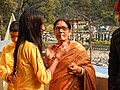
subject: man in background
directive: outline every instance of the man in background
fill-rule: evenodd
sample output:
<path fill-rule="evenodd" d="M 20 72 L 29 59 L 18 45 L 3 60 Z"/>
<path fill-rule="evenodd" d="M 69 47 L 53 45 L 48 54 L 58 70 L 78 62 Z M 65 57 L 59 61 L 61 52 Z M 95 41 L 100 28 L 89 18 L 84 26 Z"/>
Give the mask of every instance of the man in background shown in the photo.
<path fill-rule="evenodd" d="M 112 35 L 110 48 L 109 59 L 108 73 L 109 77 L 108 80 L 108 90 L 120 90 L 120 28 L 118 28 L 118 29 L 114 31 Z M 118 15 L 118 19 L 120 22 L 120 0 L 117 0 L 115 3 L 114 8 Z"/>

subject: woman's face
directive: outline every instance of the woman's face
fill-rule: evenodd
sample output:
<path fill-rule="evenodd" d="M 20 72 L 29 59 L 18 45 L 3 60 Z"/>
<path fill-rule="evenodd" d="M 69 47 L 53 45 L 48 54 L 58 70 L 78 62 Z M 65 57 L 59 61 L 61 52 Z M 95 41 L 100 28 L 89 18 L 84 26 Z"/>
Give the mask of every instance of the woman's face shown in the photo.
<path fill-rule="evenodd" d="M 60 41 L 67 40 L 69 35 L 70 35 L 70 31 L 67 25 L 64 21 L 59 21 L 56 25 L 54 30 L 54 34 L 58 41 Z"/>
<path fill-rule="evenodd" d="M 42 24 L 40 29 L 42 33 L 44 30 L 45 32 L 45 28 L 44 24 Z"/>
<path fill-rule="evenodd" d="M 11 39 L 14 44 L 16 44 L 18 37 L 18 32 L 10 32 Z"/>

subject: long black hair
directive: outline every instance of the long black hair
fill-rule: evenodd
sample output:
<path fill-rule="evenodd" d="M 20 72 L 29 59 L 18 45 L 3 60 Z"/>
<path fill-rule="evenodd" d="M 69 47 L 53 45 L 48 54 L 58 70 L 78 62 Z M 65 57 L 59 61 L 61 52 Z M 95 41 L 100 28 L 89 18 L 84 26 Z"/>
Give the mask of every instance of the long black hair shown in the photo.
<path fill-rule="evenodd" d="M 19 21 L 13 21 L 10 26 L 10 32 L 19 32 Z"/>
<path fill-rule="evenodd" d="M 17 64 L 17 55 L 18 49 L 21 43 L 24 43 L 25 41 L 26 40 L 35 44 L 38 48 L 41 54 L 42 54 L 42 35 L 41 35 L 42 33 L 40 29 L 41 29 L 41 25 L 42 25 L 44 21 L 42 20 L 44 20 L 43 15 L 43 13 L 32 7 L 33 8 L 30 8 L 24 11 L 20 17 L 19 24 L 19 32 L 18 39 L 16 45 L 16 47 L 14 53 L 14 69 L 13 74 L 15 75 Z"/>

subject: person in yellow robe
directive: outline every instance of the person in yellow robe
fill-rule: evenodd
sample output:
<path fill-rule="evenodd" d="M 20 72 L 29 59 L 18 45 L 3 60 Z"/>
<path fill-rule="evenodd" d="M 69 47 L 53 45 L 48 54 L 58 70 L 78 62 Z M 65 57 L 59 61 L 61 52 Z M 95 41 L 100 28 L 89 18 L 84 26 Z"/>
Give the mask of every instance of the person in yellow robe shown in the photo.
<path fill-rule="evenodd" d="M 49 83 L 51 79 L 53 74 L 56 67 L 59 62 L 59 58 L 60 59 L 62 55 L 64 55 L 66 51 L 65 49 L 65 45 L 63 45 L 58 49 L 60 49 L 55 56 L 54 61 L 51 66 L 47 69 L 46 68 L 44 65 L 42 55 L 42 31 L 44 31 L 45 30 L 43 14 L 38 10 L 33 7 L 32 7 L 25 10 L 20 17 L 19 24 L 19 32 L 18 39 L 16 45 L 16 47 L 14 53 L 14 66 L 13 77 L 13 81 L 15 88 L 15 90 L 44 90 L 44 84 L 45 84 Z M 51 56 L 52 54 L 52 50 L 49 49 L 49 53 L 48 56 Z"/>
<path fill-rule="evenodd" d="M 18 36 L 19 28 L 19 22 L 17 21 L 13 21 L 10 26 L 10 34 L 12 42 L 12 43 L 9 44 L 4 47 L 1 54 L 0 69 L 0 76 L 3 80 L 7 82 L 8 84 L 7 90 L 14 90 L 14 85 L 10 82 L 9 81 L 10 78 L 9 75 L 11 72 L 12 74 L 14 62 L 14 58 L 13 55 L 14 51 Z"/>
<path fill-rule="evenodd" d="M 96 80 L 95 71 L 89 59 L 85 48 L 79 43 L 75 41 L 70 41 L 69 38 L 71 26 L 69 22 L 63 19 L 58 19 L 54 24 L 54 34 L 58 41 L 58 42 L 48 47 L 49 48 L 51 48 L 56 54 L 56 52 L 62 44 L 67 43 L 66 48 L 67 46 L 67 52 L 63 55 L 59 61 L 59 64 L 57 66 L 53 75 L 53 77 L 49 85 L 49 90 L 96 90 Z M 46 57 L 45 61 L 47 64 L 48 68 L 54 60 L 49 59 L 46 54 L 45 58 Z"/>

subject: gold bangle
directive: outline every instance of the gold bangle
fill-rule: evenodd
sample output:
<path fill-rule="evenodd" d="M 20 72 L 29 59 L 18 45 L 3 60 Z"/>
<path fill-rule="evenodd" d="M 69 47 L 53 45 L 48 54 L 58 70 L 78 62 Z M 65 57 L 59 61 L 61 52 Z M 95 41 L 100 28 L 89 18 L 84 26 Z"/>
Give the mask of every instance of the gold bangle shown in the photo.
<path fill-rule="evenodd" d="M 76 73 L 77 76 L 81 76 L 84 75 L 85 71 L 85 70 L 82 66 L 81 68 L 81 72 L 80 73 Z"/>
<path fill-rule="evenodd" d="M 9 82 L 11 81 L 8 79 L 9 74 L 7 74 L 6 77 L 6 81 Z"/>
<path fill-rule="evenodd" d="M 7 82 L 8 80 L 8 74 L 6 74 L 5 79 Z"/>
<path fill-rule="evenodd" d="M 83 67 L 82 70 L 81 75 L 84 75 L 85 71 L 85 69 Z"/>

